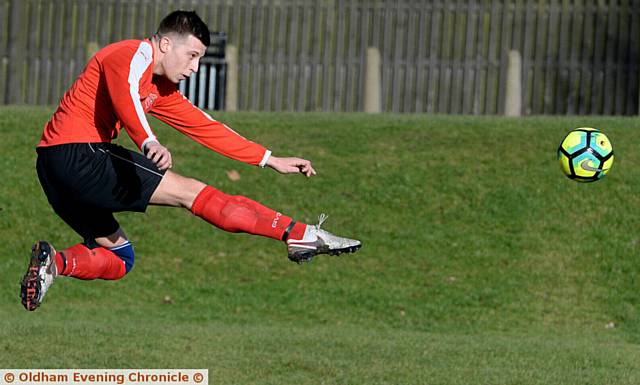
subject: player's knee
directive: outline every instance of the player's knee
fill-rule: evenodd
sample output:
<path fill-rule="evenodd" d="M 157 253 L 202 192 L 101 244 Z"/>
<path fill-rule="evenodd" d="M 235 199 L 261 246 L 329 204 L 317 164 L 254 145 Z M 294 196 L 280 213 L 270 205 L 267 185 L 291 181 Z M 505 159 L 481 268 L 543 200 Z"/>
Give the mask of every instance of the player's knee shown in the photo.
<path fill-rule="evenodd" d="M 117 255 L 125 264 L 125 269 L 127 273 L 132 269 L 135 261 L 134 249 L 130 241 L 123 244 L 110 249 L 113 253 Z"/>

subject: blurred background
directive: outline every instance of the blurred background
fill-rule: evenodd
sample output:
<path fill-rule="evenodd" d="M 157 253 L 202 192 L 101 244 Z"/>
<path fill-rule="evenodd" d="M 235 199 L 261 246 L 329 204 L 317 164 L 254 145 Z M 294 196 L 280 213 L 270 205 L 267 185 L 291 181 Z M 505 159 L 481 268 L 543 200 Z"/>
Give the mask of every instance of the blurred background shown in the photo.
<path fill-rule="evenodd" d="M 506 115 L 563 114 L 638 115 L 638 52 L 640 44 L 640 2 L 633 0 L 395 0 L 244 0 L 157 1 L 149 0 L 0 0 L 0 104 L 54 105 L 98 48 L 122 39 L 151 37 L 162 17 L 174 9 L 195 9 L 214 32 L 214 42 L 197 76 L 180 85 L 184 93 L 200 107 L 211 109 L 270 111 L 346 111 Z"/>

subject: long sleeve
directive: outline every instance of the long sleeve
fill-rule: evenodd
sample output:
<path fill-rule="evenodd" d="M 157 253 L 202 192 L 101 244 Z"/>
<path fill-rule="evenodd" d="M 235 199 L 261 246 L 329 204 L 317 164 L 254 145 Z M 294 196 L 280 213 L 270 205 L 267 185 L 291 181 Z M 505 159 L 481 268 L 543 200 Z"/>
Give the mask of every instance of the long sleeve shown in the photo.
<path fill-rule="evenodd" d="M 261 145 L 251 141 L 245 138 L 227 126 L 215 120 L 206 113 L 195 106 L 176 89 L 168 95 L 161 97 L 155 104 L 149 112 L 156 117 L 202 145 L 229 158 L 250 164 L 264 166 L 270 156 L 271 152 Z"/>

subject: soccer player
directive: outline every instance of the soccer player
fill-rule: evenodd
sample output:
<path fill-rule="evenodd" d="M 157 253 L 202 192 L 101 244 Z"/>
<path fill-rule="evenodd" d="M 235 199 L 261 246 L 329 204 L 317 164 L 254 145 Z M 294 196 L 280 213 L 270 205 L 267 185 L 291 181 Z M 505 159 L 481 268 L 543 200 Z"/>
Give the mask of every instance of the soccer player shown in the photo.
<path fill-rule="evenodd" d="M 210 35 L 207 26 L 194 12 L 176 11 L 162 19 L 156 34 L 151 39 L 122 41 L 106 46 L 93 56 L 82 73 L 62 98 L 59 106 L 45 128 L 37 149 L 37 173 L 43 189 L 53 209 L 85 241 L 58 252 L 45 240 L 33 245 L 28 269 L 21 282 L 21 302 L 27 310 L 35 310 L 58 275 L 87 280 L 97 279 L 118 280 L 130 271 L 134 264 L 134 248 L 113 216 L 113 212 L 130 211 L 144 212 L 149 204 L 182 207 L 218 228 L 231 232 L 243 232 L 268 237 L 286 242 L 289 259 L 298 263 L 309 261 L 317 254 L 336 255 L 359 250 L 361 241 L 336 236 L 320 228 L 325 216 L 321 215 L 318 225 L 303 224 L 243 196 L 230 196 L 204 183 L 170 171 L 173 161 L 170 151 L 162 145 L 144 115 L 149 113 L 206 147 L 230 158 L 253 165 L 272 168 L 281 173 L 301 173 L 309 178 L 316 173 L 310 161 L 294 157 L 277 157 L 264 147 L 245 138 L 191 104 L 177 89 L 176 83 L 197 71 L 199 62 L 209 44 Z M 123 127 L 142 153 L 132 151 L 111 143 Z"/>

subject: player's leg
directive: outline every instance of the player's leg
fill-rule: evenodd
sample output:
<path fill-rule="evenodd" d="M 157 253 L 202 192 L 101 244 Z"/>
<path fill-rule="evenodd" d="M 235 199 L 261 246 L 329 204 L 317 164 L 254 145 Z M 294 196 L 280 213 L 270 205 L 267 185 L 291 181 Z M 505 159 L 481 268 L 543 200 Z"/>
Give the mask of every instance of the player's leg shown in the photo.
<path fill-rule="evenodd" d="M 29 266 L 21 282 L 21 295 L 23 306 L 28 310 L 33 311 L 41 304 L 46 293 L 59 275 L 67 276 L 85 280 L 99 279 L 110 280 L 116 280 L 121 278 L 128 272 L 127 261 L 117 254 L 118 252 L 102 247 L 98 247 L 91 249 L 82 242 L 59 252 L 47 241 L 39 241 L 33 244 Z M 130 252 L 125 256 L 132 258 L 134 253 Z"/>
<path fill-rule="evenodd" d="M 71 209 L 64 211 L 57 205 L 55 209 L 59 216 L 77 232 L 85 238 L 85 242 L 74 245 L 58 252 L 51 243 L 44 241 L 38 241 L 33 245 L 29 266 L 21 283 L 21 292 L 22 302 L 27 310 L 34 310 L 41 304 L 45 295 L 57 277 L 61 275 L 84 280 L 102 279 L 107 280 L 118 280 L 130 271 L 134 262 L 133 247 L 111 214 L 107 212 L 94 212 L 89 208 L 85 207 L 80 210 Z M 93 234 L 110 234 L 103 237 L 94 237 Z M 101 225 L 104 230 L 100 230 L 96 225 Z"/>
<path fill-rule="evenodd" d="M 285 215 L 246 197 L 238 195 L 229 195 L 192 178 L 187 178 L 168 170 L 151 197 L 151 204 L 176 206 L 188 209 L 194 214 L 219 228 L 231 232 L 243 232 L 268 237 L 287 242 L 289 251 L 289 257 L 292 261 L 301 262 L 311 260 L 315 255 L 323 253 L 337 255 L 344 252 L 355 252 L 361 245 L 360 241 L 336 236 L 321 229 L 320 225 L 326 217 L 322 218 L 320 224 L 313 226 L 300 223 Z"/>
<path fill-rule="evenodd" d="M 55 212 L 77 233 L 81 236 L 84 241 L 55 253 L 56 270 L 58 274 L 84 280 L 102 279 L 107 280 L 116 280 L 121 278 L 133 267 L 133 251 L 127 254 L 127 247 L 132 247 L 121 227 L 110 211 L 81 204 L 75 205 L 54 205 Z"/>
<path fill-rule="evenodd" d="M 173 172 L 158 170 L 152 162 L 142 155 L 117 146 L 109 146 L 104 150 L 109 156 L 109 161 L 113 163 L 118 178 L 108 178 L 118 183 L 106 189 L 101 189 L 97 193 L 104 191 L 119 191 L 115 199 L 108 195 L 103 197 L 100 201 L 113 201 L 113 211 L 127 210 L 132 211 L 144 211 L 149 203 L 161 205 L 184 207 L 213 225 L 230 232 L 245 232 L 288 242 L 289 259 L 298 262 L 310 260 L 314 255 L 323 253 L 336 254 L 356 251 L 361 245 L 360 241 L 336 236 L 320 229 L 320 225 L 312 226 L 297 222 L 287 216 L 246 197 L 238 195 L 229 195 L 192 178 L 187 178 Z"/>
<path fill-rule="evenodd" d="M 56 254 L 56 266 L 60 275 L 86 280 L 102 279 L 107 280 L 119 280 L 133 268 L 135 258 L 132 244 L 126 237 L 122 229 L 118 227 L 116 231 L 108 236 L 98 237 L 88 236 L 83 243 L 79 243 L 61 251 Z"/>
<path fill-rule="evenodd" d="M 130 207 L 142 212 L 148 203 L 148 199 L 162 177 L 161 172 L 146 172 L 152 176 L 146 179 L 137 177 L 138 166 L 129 161 L 129 154 L 114 147 L 115 155 L 122 158 L 117 165 L 113 163 L 110 146 L 84 143 L 65 145 L 38 149 L 37 173 L 45 194 L 57 214 L 86 241 L 59 252 L 48 242 L 40 241 L 33 246 L 28 269 L 21 283 L 22 304 L 29 310 L 37 308 L 57 275 L 65 275 L 81 279 L 120 279 L 133 267 L 133 249 L 112 214 L 113 211 L 126 210 Z"/>
<path fill-rule="evenodd" d="M 68 211 L 63 211 L 57 206 L 58 215 L 80 234 L 93 234 L 92 226 L 82 222 L 84 218 L 89 217 L 97 223 L 112 223 L 108 226 L 117 226 L 117 231 L 105 237 L 91 238 L 87 239 L 83 242 L 57 252 L 53 245 L 46 241 L 38 241 L 32 247 L 31 256 L 28 269 L 21 282 L 21 294 L 22 302 L 27 310 L 35 310 L 43 300 L 46 293 L 56 278 L 60 275 L 86 280 L 100 279 L 109 280 L 116 280 L 121 278 L 132 269 L 134 261 L 133 247 L 120 227 L 110 213 L 104 213 L 105 217 L 95 213 L 91 216 L 89 207 L 84 209 L 87 215 L 78 216 L 76 210 Z"/>
<path fill-rule="evenodd" d="M 306 225 L 296 223 L 290 218 L 244 196 L 226 194 L 195 179 L 185 177 L 167 170 L 163 179 L 151 198 L 151 204 L 173 206 L 186 208 L 196 215 L 219 228 L 229 232 L 243 232 L 282 240 L 284 234 L 288 228 L 290 233 L 303 234 Z"/>
<path fill-rule="evenodd" d="M 133 247 L 113 216 L 113 212 L 130 211 L 145 212 L 151 196 L 165 173 L 157 169 L 153 163 L 143 155 L 120 146 L 106 143 L 90 144 L 86 143 L 72 146 L 69 150 L 61 149 L 64 153 L 71 152 L 73 156 L 60 157 L 56 154 L 42 154 L 44 160 L 49 160 L 52 165 L 44 168 L 45 179 L 51 175 L 64 182 L 64 190 L 73 192 L 72 198 L 65 194 L 64 199 L 51 199 L 49 192 L 47 195 L 57 214 L 86 241 L 61 251 L 56 259 L 61 275 L 66 275 L 85 280 L 98 279 L 116 280 L 121 278 L 130 271 L 134 263 L 134 252 Z M 54 188 L 54 195 L 59 195 L 60 188 Z M 71 170 L 67 170 L 67 162 L 72 164 Z"/>

